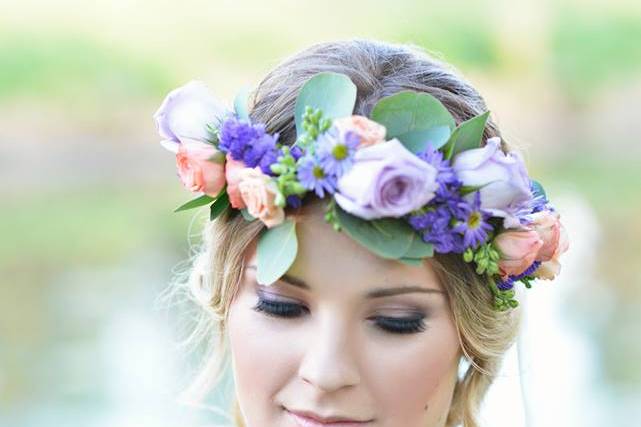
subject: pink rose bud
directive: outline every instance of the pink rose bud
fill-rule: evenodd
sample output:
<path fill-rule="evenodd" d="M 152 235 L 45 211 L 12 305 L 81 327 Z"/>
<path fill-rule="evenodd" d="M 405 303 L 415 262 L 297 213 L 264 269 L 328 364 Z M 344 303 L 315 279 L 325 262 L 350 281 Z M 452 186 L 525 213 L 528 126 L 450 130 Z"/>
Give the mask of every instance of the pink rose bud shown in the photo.
<path fill-rule="evenodd" d="M 384 126 L 369 119 L 363 116 L 355 115 L 333 120 L 333 125 L 336 126 L 341 134 L 350 131 L 355 132 L 360 138 L 359 148 L 365 147 L 385 141 L 386 129 Z"/>
<path fill-rule="evenodd" d="M 560 224 L 558 212 L 554 212 L 545 210 L 532 214 L 533 222 L 531 225 L 543 241 L 543 245 L 540 249 L 535 261 L 543 262 L 551 260 L 559 244 L 561 224 Z"/>
<path fill-rule="evenodd" d="M 185 141 L 179 145 L 176 155 L 176 159 L 178 174 L 184 186 L 189 190 L 193 192 L 202 192 L 212 197 L 217 196 L 223 188 L 225 183 L 224 163 L 218 158 L 221 154 L 213 145 L 198 141 Z"/>
<path fill-rule="evenodd" d="M 569 241 L 567 233 L 565 229 L 561 223 L 559 223 L 559 239 L 558 244 L 550 260 L 543 262 L 537 269 L 534 274 L 534 276 L 541 279 L 552 280 L 560 273 L 561 266 L 558 258 L 569 249 Z"/>
<path fill-rule="evenodd" d="M 247 167 L 242 161 L 233 159 L 230 153 L 226 154 L 225 173 L 227 185 L 227 189 L 226 190 L 232 207 L 236 209 L 242 209 L 246 207 L 238 188 L 238 184 L 241 178 L 239 172 Z"/>
<path fill-rule="evenodd" d="M 541 240 L 537 232 L 533 230 L 523 230 L 519 231 L 507 231 L 499 234 L 494 240 L 494 244 L 500 253 L 501 257 L 498 263 L 500 274 L 505 277 L 509 275 L 518 275 L 525 271 L 534 261 L 540 249 L 543 245 L 543 240 Z"/>
<path fill-rule="evenodd" d="M 277 225 L 283 222 L 285 216 L 283 208 L 276 205 L 275 200 L 279 191 L 275 182 L 269 176 L 262 173 L 259 168 L 243 168 L 238 173 L 239 180 L 237 185 L 243 201 L 247 207 L 248 213 L 259 219 L 269 228 Z"/>

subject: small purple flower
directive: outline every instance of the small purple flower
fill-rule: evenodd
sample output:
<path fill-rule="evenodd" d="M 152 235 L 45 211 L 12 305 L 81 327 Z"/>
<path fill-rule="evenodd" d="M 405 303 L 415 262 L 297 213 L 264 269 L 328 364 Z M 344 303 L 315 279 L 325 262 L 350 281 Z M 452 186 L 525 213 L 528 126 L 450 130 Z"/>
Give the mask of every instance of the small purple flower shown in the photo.
<path fill-rule="evenodd" d="M 336 177 L 333 175 L 328 173 L 324 166 L 320 164 L 319 160 L 315 156 L 308 155 L 300 160 L 297 170 L 297 175 L 298 179 L 303 186 L 310 190 L 314 190 L 318 197 L 323 198 L 326 192 L 333 194 L 336 189 Z"/>
<path fill-rule="evenodd" d="M 230 153 L 234 160 L 240 160 L 244 161 L 245 151 L 252 146 L 255 141 L 260 139 L 266 135 L 264 124 L 253 125 L 241 120 L 234 116 L 229 116 L 223 123 L 220 129 L 219 142 L 218 146 L 219 150 L 226 153 Z"/>
<path fill-rule="evenodd" d="M 489 236 L 488 233 L 493 230 L 492 226 L 487 222 L 491 215 L 480 208 L 481 204 L 481 193 L 476 191 L 473 203 L 464 201 L 459 204 L 459 211 L 457 215 L 459 222 L 452 230 L 463 234 L 463 244 L 466 248 L 471 247 L 473 249 L 486 242 Z"/>
<path fill-rule="evenodd" d="M 436 181 L 443 186 L 453 184 L 458 182 L 454 171 L 450 164 L 449 160 L 443 158 L 443 153 L 429 145 L 428 146 L 425 151 L 421 152 L 417 156 L 433 166 L 437 169 L 437 176 Z"/>
<path fill-rule="evenodd" d="M 539 261 L 535 261 L 524 271 L 518 275 L 511 275 L 504 279 L 499 279 L 497 283 L 497 287 L 502 290 L 508 290 L 513 288 L 515 282 L 526 277 L 531 275 L 535 273 L 535 272 L 542 263 Z"/>
<path fill-rule="evenodd" d="M 341 135 L 336 128 L 332 128 L 317 138 L 317 153 L 321 163 L 327 172 L 339 178 L 350 169 L 353 163 L 353 158 L 360 141 L 360 137 L 354 131 L 348 131 Z"/>
<path fill-rule="evenodd" d="M 295 195 L 290 195 L 286 197 L 286 202 L 287 206 L 289 206 L 293 208 L 299 208 L 302 204 L 302 200 L 299 196 Z"/>
<path fill-rule="evenodd" d="M 264 134 L 258 138 L 249 142 L 246 147 L 242 159 L 246 166 L 252 168 L 262 163 L 265 156 L 269 161 L 277 151 L 276 142 L 278 138 L 278 134 L 272 135 L 268 134 Z"/>

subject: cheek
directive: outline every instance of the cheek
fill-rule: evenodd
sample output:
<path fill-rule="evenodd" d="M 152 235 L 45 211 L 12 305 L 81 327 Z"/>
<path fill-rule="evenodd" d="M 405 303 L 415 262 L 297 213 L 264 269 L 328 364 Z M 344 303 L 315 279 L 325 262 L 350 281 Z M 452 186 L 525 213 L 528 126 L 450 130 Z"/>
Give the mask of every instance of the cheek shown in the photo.
<path fill-rule="evenodd" d="M 459 343 L 454 325 L 448 321 L 437 321 L 429 324 L 429 328 L 418 336 L 398 338 L 398 342 L 383 339 L 369 362 L 372 375 L 370 381 L 382 410 L 390 420 L 403 420 L 403 425 L 412 426 L 439 425 L 440 420 L 447 416 L 458 370 L 459 354 Z"/>
<path fill-rule="evenodd" d="M 250 298 L 242 297 L 230 307 L 228 326 L 228 333 L 233 369 L 235 387 L 240 406 L 249 426 L 270 425 L 276 425 L 276 418 L 279 414 L 279 407 L 272 399 L 276 394 L 296 372 L 296 366 L 291 348 L 288 344 L 291 340 L 291 333 L 286 337 L 284 333 L 280 333 L 276 323 L 251 308 L 254 301 Z"/>

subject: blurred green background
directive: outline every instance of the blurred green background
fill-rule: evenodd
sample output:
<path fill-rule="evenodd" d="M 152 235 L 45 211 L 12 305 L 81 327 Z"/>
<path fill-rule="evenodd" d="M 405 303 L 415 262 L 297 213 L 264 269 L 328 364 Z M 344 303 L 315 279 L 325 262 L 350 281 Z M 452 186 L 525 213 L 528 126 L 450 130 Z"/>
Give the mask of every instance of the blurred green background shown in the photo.
<path fill-rule="evenodd" d="M 194 425 L 209 418 L 204 410 L 170 409 L 173 389 L 185 381 L 184 357 L 171 345 L 176 332 L 174 315 L 159 308 L 155 300 L 170 280 L 173 267 L 189 255 L 188 238 L 196 236 L 200 219 L 188 213 L 174 214 L 171 209 L 191 197 L 177 181 L 173 157 L 160 147 L 152 115 L 168 91 L 193 79 L 202 79 L 223 99 L 230 99 L 242 85 L 253 85 L 284 57 L 315 42 L 356 36 L 419 44 L 456 66 L 481 91 L 508 141 L 524 150 L 531 174 L 545 184 L 552 199 L 573 213 L 568 222 L 574 256 L 570 276 L 549 286 L 564 287 L 561 318 L 587 346 L 594 364 L 588 373 L 595 402 L 583 403 L 599 410 L 593 425 L 633 426 L 641 415 L 641 220 L 641 3 L 637 1 L 365 1 L 160 1 L 0 0 L 0 426 L 82 425 L 87 426 L 144 426 Z"/>

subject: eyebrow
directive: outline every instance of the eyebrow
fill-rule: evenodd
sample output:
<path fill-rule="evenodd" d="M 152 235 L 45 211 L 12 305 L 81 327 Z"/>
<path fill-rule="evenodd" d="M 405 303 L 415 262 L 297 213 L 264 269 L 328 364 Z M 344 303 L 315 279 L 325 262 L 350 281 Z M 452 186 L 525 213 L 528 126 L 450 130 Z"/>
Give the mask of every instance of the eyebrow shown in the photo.
<path fill-rule="evenodd" d="M 379 288 L 369 291 L 366 295 L 367 298 L 378 298 L 410 293 L 426 293 L 445 294 L 445 292 L 440 290 L 418 286 L 399 286 L 401 287 L 385 288 Z M 287 274 L 281 276 L 280 280 L 286 284 L 303 289 L 310 290 L 311 288 L 308 284 L 301 279 L 295 277 Z M 256 270 L 255 264 L 245 267 Z"/>

